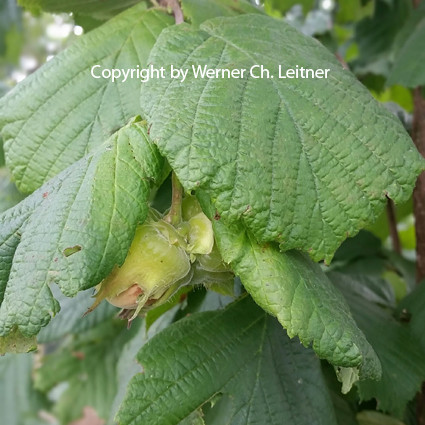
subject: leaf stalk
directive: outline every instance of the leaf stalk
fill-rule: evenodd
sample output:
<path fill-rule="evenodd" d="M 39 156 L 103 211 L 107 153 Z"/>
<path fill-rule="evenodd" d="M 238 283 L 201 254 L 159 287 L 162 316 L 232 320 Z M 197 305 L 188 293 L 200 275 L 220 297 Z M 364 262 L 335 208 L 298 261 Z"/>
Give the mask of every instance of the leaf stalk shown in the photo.
<path fill-rule="evenodd" d="M 172 201 L 170 210 L 168 214 L 163 219 L 168 222 L 174 226 L 176 226 L 181 223 L 182 219 L 182 206 L 183 192 L 183 188 L 176 175 L 173 171 L 172 174 Z"/>

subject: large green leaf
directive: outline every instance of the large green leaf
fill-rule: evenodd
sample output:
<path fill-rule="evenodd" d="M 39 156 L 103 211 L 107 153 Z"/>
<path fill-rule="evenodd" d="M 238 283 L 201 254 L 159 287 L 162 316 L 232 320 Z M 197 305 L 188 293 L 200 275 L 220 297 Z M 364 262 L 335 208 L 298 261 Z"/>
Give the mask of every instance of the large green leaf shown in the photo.
<path fill-rule="evenodd" d="M 21 83 L 0 101 L 0 125 L 5 143 L 5 149 L 7 161 L 21 191 L 30 192 L 39 187 L 45 182 L 104 142 L 106 138 L 140 112 L 139 101 L 140 79 L 129 79 L 124 83 L 117 82 L 113 83 L 107 79 L 96 79 L 91 76 L 91 66 L 100 65 L 96 72 L 105 68 L 115 68 L 126 69 L 147 66 L 147 57 L 158 35 L 173 20 L 160 10 L 144 11 L 140 4 L 116 17 L 100 27 L 79 38 L 66 50 L 58 55 Z"/>
<path fill-rule="evenodd" d="M 240 277 L 243 285 L 261 307 L 276 317 L 291 337 L 297 336 L 305 346 L 311 344 L 318 356 L 327 360 L 335 366 L 359 369 L 361 378 L 380 378 L 380 364 L 372 348 L 356 325 L 342 296 L 333 286 L 317 264 L 313 263 L 307 256 L 296 251 L 281 253 L 275 245 L 258 245 L 252 235 L 242 229 L 228 227 L 219 220 L 215 220 L 213 224 L 217 243 L 224 261 L 230 264 L 236 275 Z"/>
<path fill-rule="evenodd" d="M 142 1 L 143 0 L 89 0 L 91 1 L 83 0 L 18 0 L 18 3 L 22 6 L 34 12 L 37 12 L 41 10 L 54 13 L 70 13 L 70 12 L 98 17 L 112 16 Z"/>
<path fill-rule="evenodd" d="M 109 274 L 115 264 L 121 264 L 126 256 L 138 222 L 144 220 L 148 211 L 148 201 L 152 181 L 161 175 L 163 161 L 154 145 L 149 141 L 146 130 L 141 123 L 132 123 L 117 132 L 103 145 L 64 171 L 15 207 L 0 216 L 0 261 L 2 266 L 0 270 L 0 335 L 7 335 L 16 325 L 23 334 L 28 336 L 38 333 L 41 327 L 46 325 L 59 307 L 51 292 L 50 285 L 57 283 L 65 296 L 74 296 L 79 291 L 92 287 Z"/>
<path fill-rule="evenodd" d="M 242 221 L 260 241 L 279 241 L 285 250 L 296 248 L 308 251 L 314 259 L 330 259 L 340 243 L 376 218 L 386 203 L 386 194 L 397 202 L 408 200 L 417 176 L 425 164 L 399 121 L 372 98 L 367 89 L 339 64 L 332 54 L 314 40 L 303 35 L 286 23 L 261 15 L 242 15 L 230 18 L 217 18 L 201 24 L 201 31 L 184 24 L 168 28 L 163 31 L 151 53 L 149 62 L 156 66 L 186 68 L 199 65 L 212 68 L 239 69 L 261 64 L 270 70 L 275 79 L 257 79 L 246 76 L 240 79 L 196 78 L 190 71 L 184 82 L 168 78 L 150 81 L 142 86 L 141 105 L 151 126 L 150 134 L 175 171 L 186 190 L 202 188 L 209 193 L 221 218 L 228 222 Z M 279 63 L 285 68 L 330 68 L 328 79 L 277 79 Z"/>
<path fill-rule="evenodd" d="M 408 402 L 413 399 L 421 387 L 421 383 L 425 380 L 425 353 L 417 339 L 411 335 L 406 327 L 392 316 L 391 311 L 385 310 L 364 297 L 365 292 L 363 288 L 364 282 L 358 282 L 355 278 L 338 273 L 331 273 L 330 278 L 343 293 L 347 300 L 354 317 L 359 327 L 363 331 L 375 350 L 382 364 L 382 379 L 378 381 L 367 380 L 358 383 L 358 388 L 361 399 L 366 400 L 373 398 L 377 400 L 379 409 L 401 418 Z M 422 322 L 421 335 L 423 327 Z"/>
<path fill-rule="evenodd" d="M 425 3 L 422 3 L 420 10 L 415 12 L 415 14 L 406 25 L 410 33 L 398 51 L 394 61 L 394 65 L 388 78 L 388 85 L 400 84 L 404 86 L 413 88 L 420 85 L 425 85 L 425 74 L 423 65 L 425 60 Z"/>
<path fill-rule="evenodd" d="M 35 387 L 41 391 L 46 392 L 61 383 L 68 383 L 67 389 L 61 395 L 54 407 L 54 412 L 62 424 L 67 424 L 71 421 L 81 416 L 85 406 L 90 406 L 94 408 L 99 416 L 105 420 L 109 418 L 110 409 L 118 390 L 118 384 L 116 370 L 117 364 L 123 349 L 129 341 L 141 335 L 140 329 L 142 322 L 137 319 L 130 330 L 126 330 L 124 322 L 109 320 L 86 333 L 75 336 L 72 343 L 43 358 L 43 364 L 36 374 Z"/>
<path fill-rule="evenodd" d="M 310 350 L 306 350 L 296 341 L 289 340 L 278 323 L 255 305 L 248 296 L 219 311 L 195 314 L 172 325 L 156 336 L 141 349 L 138 358 L 144 368 L 144 373 L 135 376 L 129 386 L 126 398 L 118 415 L 118 422 L 123 425 L 153 424 L 158 425 L 175 425 L 218 394 L 226 399 L 230 397 L 231 403 L 226 422 L 220 424 L 244 425 L 256 423 L 270 425 L 278 423 L 335 425 L 334 414 L 317 359 Z"/>
<path fill-rule="evenodd" d="M 107 425 L 117 425 L 114 419 L 125 396 L 128 385 L 133 376 L 142 371 L 141 365 L 137 362 L 136 357 L 137 353 L 145 343 L 155 335 L 168 326 L 174 321 L 175 309 L 173 311 L 169 311 L 164 314 L 147 330 L 145 320 L 137 334 L 123 346 L 120 356 L 116 365 L 116 373 L 118 388 L 114 400 L 111 406 L 109 417 L 107 421 Z"/>
<path fill-rule="evenodd" d="M 14 355 L 10 354 L 0 358 L 0 408 L 2 424 L 9 425 L 48 425 L 38 417 L 39 411 L 46 409 L 47 403 L 43 395 L 33 388 L 32 372 L 33 370 L 34 356 L 27 354 Z"/>

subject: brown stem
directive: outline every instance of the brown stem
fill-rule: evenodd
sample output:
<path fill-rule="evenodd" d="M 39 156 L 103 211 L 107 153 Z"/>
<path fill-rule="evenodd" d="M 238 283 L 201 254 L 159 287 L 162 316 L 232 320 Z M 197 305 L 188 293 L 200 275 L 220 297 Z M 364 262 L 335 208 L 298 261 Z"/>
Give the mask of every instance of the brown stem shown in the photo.
<path fill-rule="evenodd" d="M 178 0 L 158 0 L 158 4 L 163 7 L 170 8 L 173 12 L 176 24 L 180 24 L 184 22 L 184 16 Z"/>
<path fill-rule="evenodd" d="M 425 278 L 425 171 L 418 178 L 413 195 L 413 203 L 415 222 L 416 244 L 416 253 L 417 257 L 416 268 L 416 279 L 418 283 Z M 413 92 L 414 108 L 412 130 L 412 138 L 419 152 L 425 157 L 425 100 L 422 95 L 422 87 L 417 87 Z M 421 392 L 417 395 L 416 406 L 416 413 L 417 425 L 425 425 L 425 384 L 423 382 Z M 417 8 L 422 0 L 413 0 L 414 7 Z"/>
<path fill-rule="evenodd" d="M 417 258 L 416 265 L 416 279 L 418 283 L 425 278 L 425 171 L 418 178 L 413 194 L 413 205 L 415 221 L 416 245 L 416 254 Z M 421 154 L 425 157 L 425 100 L 422 96 L 422 89 L 419 87 L 413 91 L 414 103 L 414 111 L 412 131 L 412 137 L 416 146 Z M 418 394 L 416 408 L 417 425 L 425 425 L 425 382 L 422 386 L 422 391 Z"/>
<path fill-rule="evenodd" d="M 416 253 L 417 257 L 416 268 L 416 278 L 418 283 L 425 278 L 425 171 L 418 178 L 413 194 L 413 200 L 415 221 L 416 243 Z M 420 153 L 425 157 L 425 100 L 422 95 L 422 87 L 418 87 L 413 91 L 414 109 L 412 131 L 412 137 L 415 144 Z"/>
<path fill-rule="evenodd" d="M 342 56 L 338 53 L 335 53 L 335 55 L 337 59 L 341 64 L 343 67 L 343 68 L 348 70 L 349 68 L 348 64 L 346 62 Z"/>
<path fill-rule="evenodd" d="M 423 383 L 422 386 L 422 391 L 418 394 L 417 398 L 416 411 L 417 425 L 425 425 L 425 383 Z"/>
<path fill-rule="evenodd" d="M 171 208 L 168 214 L 164 218 L 164 220 L 170 223 L 175 226 L 181 222 L 182 218 L 182 208 L 183 188 L 177 177 L 173 171 L 172 176 L 172 201 Z"/>
<path fill-rule="evenodd" d="M 387 216 L 393 250 L 398 254 L 401 254 L 401 245 L 399 235 L 397 229 L 397 223 L 395 206 L 393 201 L 389 198 L 387 198 Z"/>

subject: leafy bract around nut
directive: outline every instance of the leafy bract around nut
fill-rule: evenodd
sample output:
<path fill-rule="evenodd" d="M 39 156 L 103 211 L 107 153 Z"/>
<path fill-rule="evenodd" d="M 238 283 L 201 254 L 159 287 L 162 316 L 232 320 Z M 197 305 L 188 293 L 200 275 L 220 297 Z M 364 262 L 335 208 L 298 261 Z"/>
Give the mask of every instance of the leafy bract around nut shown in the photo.
<path fill-rule="evenodd" d="M 211 272 L 223 272 L 229 270 L 229 267 L 225 265 L 216 245 L 214 245 L 213 249 L 209 254 L 198 256 L 198 260 L 201 268 L 204 270 Z"/>
<path fill-rule="evenodd" d="M 151 208 L 147 220 L 137 228 L 135 236 L 124 263 L 120 267 L 116 266 L 110 275 L 99 284 L 95 302 L 88 312 L 94 310 L 104 298 L 115 306 L 131 311 L 123 312 L 122 317 L 133 319 L 142 311 L 157 307 L 169 300 L 181 287 L 191 284 L 199 284 L 210 285 L 223 282 L 228 283 L 232 276 L 228 269 L 224 265 L 220 255 L 214 244 L 214 238 L 212 224 L 204 213 L 195 197 L 189 196 L 185 198 L 182 219 L 188 221 L 182 221 L 175 226 L 167 221 L 167 216 L 162 218 L 159 212 Z"/>
<path fill-rule="evenodd" d="M 210 254 L 213 248 L 214 244 L 214 239 L 211 221 L 206 217 L 204 213 L 199 213 L 188 220 L 189 225 L 188 244 L 187 249 L 189 253 L 206 255 Z"/>
<path fill-rule="evenodd" d="M 149 306 L 153 304 L 159 305 L 158 301 L 173 285 L 187 276 L 191 268 L 189 258 L 184 249 L 177 244 L 172 243 L 178 238 L 177 232 L 171 225 L 162 220 L 158 222 L 148 219 L 145 223 L 138 227 L 125 262 L 121 267 L 116 267 L 112 273 L 102 283 L 96 296 L 96 301 L 92 308 L 93 309 L 105 298 L 112 304 L 118 307 L 126 309 L 135 309 L 135 317 L 145 305 Z M 175 233 L 175 238 L 169 237 Z M 165 227 L 167 231 L 161 231 Z"/>
<path fill-rule="evenodd" d="M 187 196 L 183 199 L 182 204 L 182 218 L 184 221 L 188 221 L 197 214 L 202 213 L 202 210 L 200 205 L 195 196 Z"/>
<path fill-rule="evenodd" d="M 145 117 L 151 125 L 149 133 L 176 173 L 186 191 L 202 189 L 208 192 L 221 219 L 231 224 L 242 222 L 260 242 L 277 241 L 284 250 L 299 249 L 306 251 L 316 260 L 325 259 L 330 262 L 335 250 L 346 237 L 354 234 L 378 217 L 388 196 L 396 202 L 403 202 L 409 198 L 418 174 L 424 169 L 424 162 L 400 122 L 371 96 L 349 71 L 344 69 L 333 54 L 315 40 L 302 34 L 285 22 L 260 15 L 243 15 L 230 18 L 217 18 L 204 22 L 198 30 L 185 24 L 167 28 L 162 32 L 150 54 L 149 62 L 156 66 L 190 69 L 184 82 L 169 77 L 145 83 L 142 87 L 141 102 Z M 225 69 L 247 69 L 241 79 L 195 77 L 191 66 Z M 329 69 L 328 78 L 317 79 L 295 78 L 278 79 L 279 64 L 285 71 L 289 68 Z M 257 78 L 259 70 L 251 77 L 248 70 L 254 65 L 263 65 L 275 78 Z"/>

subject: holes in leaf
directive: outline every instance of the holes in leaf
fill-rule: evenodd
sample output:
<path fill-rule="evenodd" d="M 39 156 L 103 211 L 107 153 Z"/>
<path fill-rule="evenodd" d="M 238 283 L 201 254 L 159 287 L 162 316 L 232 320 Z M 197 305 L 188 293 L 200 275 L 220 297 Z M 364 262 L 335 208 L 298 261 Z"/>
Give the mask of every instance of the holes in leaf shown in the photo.
<path fill-rule="evenodd" d="M 79 245 L 74 245 L 76 246 L 65 248 L 63 251 L 64 256 L 67 257 L 68 257 L 82 250 L 82 247 Z"/>

